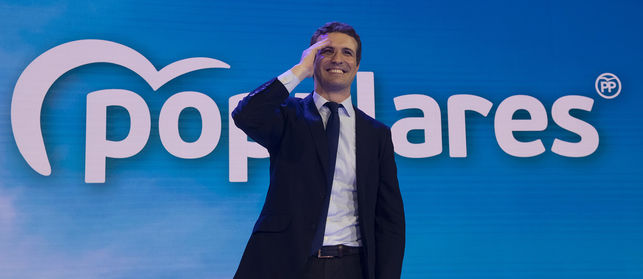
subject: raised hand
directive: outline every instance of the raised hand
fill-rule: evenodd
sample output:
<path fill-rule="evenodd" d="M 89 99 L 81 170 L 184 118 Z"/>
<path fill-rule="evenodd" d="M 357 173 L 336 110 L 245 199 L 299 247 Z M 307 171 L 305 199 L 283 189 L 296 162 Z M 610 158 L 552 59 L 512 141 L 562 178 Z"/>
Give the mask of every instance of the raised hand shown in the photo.
<path fill-rule="evenodd" d="M 319 41 L 303 51 L 300 62 L 291 69 L 294 75 L 298 77 L 299 80 L 304 80 L 304 79 L 312 76 L 314 72 L 314 63 L 316 55 L 320 49 L 326 46 L 330 43 L 329 38 L 325 35 L 321 35 Z"/>

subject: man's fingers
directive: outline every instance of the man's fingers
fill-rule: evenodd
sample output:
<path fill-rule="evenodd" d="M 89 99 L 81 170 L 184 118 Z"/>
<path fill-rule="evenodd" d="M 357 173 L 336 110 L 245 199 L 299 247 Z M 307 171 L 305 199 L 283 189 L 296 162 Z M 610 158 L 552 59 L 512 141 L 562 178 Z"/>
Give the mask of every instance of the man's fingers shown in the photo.
<path fill-rule="evenodd" d="M 312 60 L 308 63 L 312 63 L 312 61 L 318 52 L 320 48 L 327 46 L 330 42 L 327 36 L 321 40 L 312 45 L 308 48 L 302 53 L 302 63 L 304 59 L 305 60 Z"/>
<path fill-rule="evenodd" d="M 291 69 L 300 80 L 304 78 L 312 76 L 314 71 L 313 67 L 315 58 L 319 50 L 320 49 L 330 44 L 330 41 L 328 37 L 324 35 L 319 41 L 312 45 L 310 47 L 303 51 L 300 63 Z"/>
<path fill-rule="evenodd" d="M 331 43 L 327 36 L 326 38 L 322 39 L 322 40 L 315 43 L 307 49 L 311 52 L 317 53 L 317 51 L 321 48 L 326 46 Z"/>
<path fill-rule="evenodd" d="M 316 50 L 329 44 L 330 42 L 329 38 L 327 37 L 317 42 L 311 46 L 311 50 L 312 49 Z"/>
<path fill-rule="evenodd" d="M 306 52 L 307 52 L 307 56 L 315 57 L 321 48 L 322 48 L 330 44 L 330 41 L 328 37 L 326 37 L 309 47 Z"/>

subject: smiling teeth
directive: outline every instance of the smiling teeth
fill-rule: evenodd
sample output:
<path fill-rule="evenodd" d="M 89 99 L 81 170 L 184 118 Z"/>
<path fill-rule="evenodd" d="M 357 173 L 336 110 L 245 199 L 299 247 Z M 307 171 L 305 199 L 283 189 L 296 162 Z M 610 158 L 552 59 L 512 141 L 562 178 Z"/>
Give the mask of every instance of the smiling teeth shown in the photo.
<path fill-rule="evenodd" d="M 329 72 L 334 73 L 343 73 L 343 71 L 339 69 L 332 69 L 330 70 L 329 71 Z"/>

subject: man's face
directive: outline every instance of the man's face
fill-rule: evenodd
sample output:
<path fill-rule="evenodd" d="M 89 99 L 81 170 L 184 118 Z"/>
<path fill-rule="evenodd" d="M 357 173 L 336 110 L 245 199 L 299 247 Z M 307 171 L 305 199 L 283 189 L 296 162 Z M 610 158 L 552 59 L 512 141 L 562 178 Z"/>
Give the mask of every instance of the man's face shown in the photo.
<path fill-rule="evenodd" d="M 320 36 L 317 41 L 322 40 L 327 37 L 330 42 L 327 46 L 323 47 L 316 55 L 314 67 L 314 75 L 315 83 L 322 87 L 326 91 L 339 91 L 349 88 L 358 70 L 359 66 L 356 59 L 357 42 L 354 38 L 346 34 L 338 32 L 334 32 Z"/>

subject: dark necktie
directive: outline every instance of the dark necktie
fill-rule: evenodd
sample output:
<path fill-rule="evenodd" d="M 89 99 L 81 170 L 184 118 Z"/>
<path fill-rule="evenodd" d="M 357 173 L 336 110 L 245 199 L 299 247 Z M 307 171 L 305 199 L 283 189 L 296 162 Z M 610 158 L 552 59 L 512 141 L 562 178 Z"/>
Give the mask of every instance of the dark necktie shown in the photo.
<path fill-rule="evenodd" d="M 332 185 L 334 175 L 337 153 L 340 123 L 339 121 L 338 108 L 343 106 L 342 105 L 334 102 L 328 102 L 323 104 L 330 109 L 330 115 L 326 124 L 326 132 L 329 154 L 329 161 L 327 179 L 328 183 L 321 216 L 313 239 L 312 248 L 313 255 L 322 247 L 327 215 L 328 211 Z"/>

